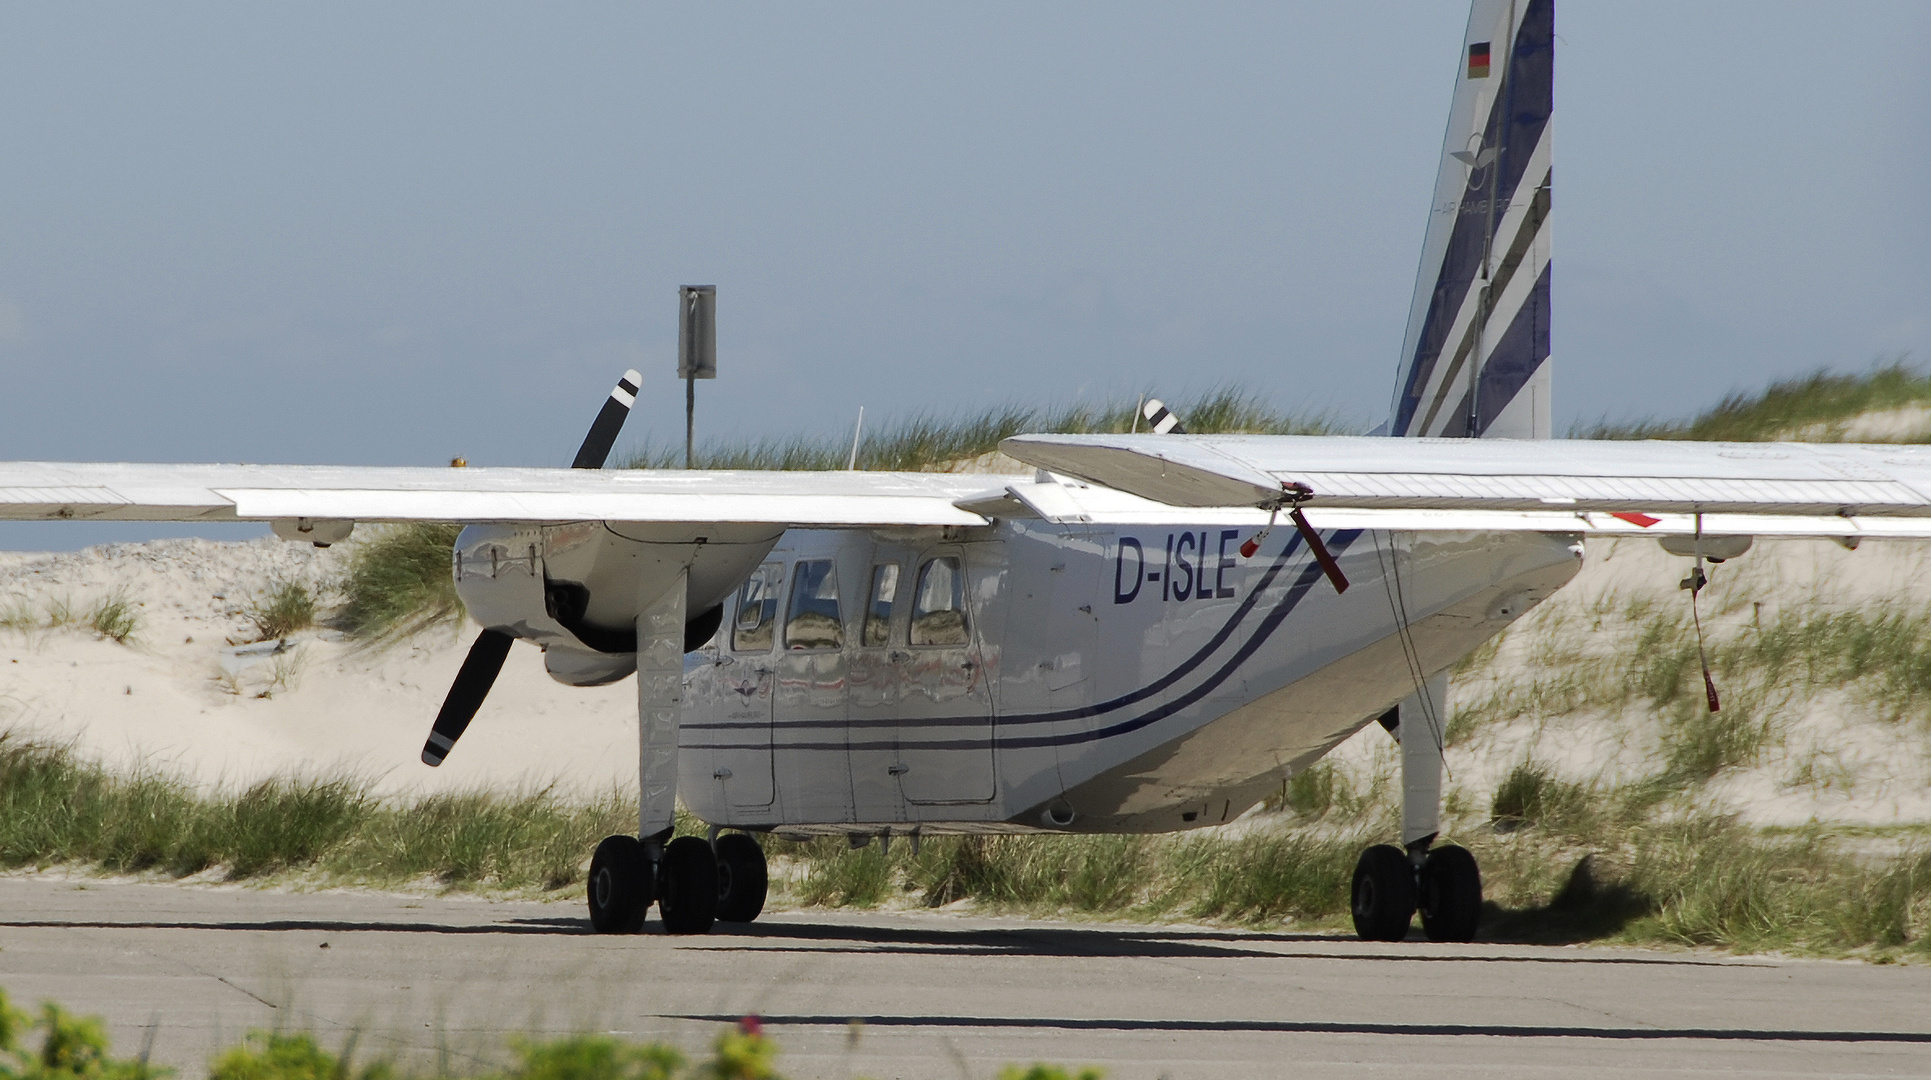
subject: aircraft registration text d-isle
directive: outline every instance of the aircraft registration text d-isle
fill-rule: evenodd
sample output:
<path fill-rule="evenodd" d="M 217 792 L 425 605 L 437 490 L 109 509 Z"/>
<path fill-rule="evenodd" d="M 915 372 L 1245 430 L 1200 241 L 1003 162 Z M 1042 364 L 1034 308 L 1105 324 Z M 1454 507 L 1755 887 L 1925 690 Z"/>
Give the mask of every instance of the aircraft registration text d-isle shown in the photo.
<path fill-rule="evenodd" d="M 1551 441 L 1549 328 L 1552 0 L 1476 0 L 1455 65 L 1456 88 L 1389 420 L 1368 437 L 1191 435 L 1161 409 L 1147 435 L 1017 435 L 1000 446 L 1034 476 L 601 469 L 641 382 L 627 372 L 568 469 L 443 469 L 0 462 L 0 518 L 269 522 L 284 539 L 336 543 L 361 522 L 463 522 L 451 569 L 466 611 L 483 627 L 427 739 L 425 763 L 450 756 L 517 639 L 535 645 L 557 681 L 584 687 L 636 676 L 639 708 L 640 829 L 598 845 L 587 886 L 592 922 L 602 932 L 636 931 L 654 903 L 671 934 L 756 918 L 765 900 L 764 832 L 890 839 L 963 832 L 1162 832 L 1228 823 L 1367 724 L 1381 721 L 1402 743 L 1403 834 L 1362 854 L 1351 907 L 1362 937 L 1399 940 L 1418 912 L 1431 939 L 1471 940 L 1482 902 L 1479 869 L 1466 849 L 1437 843 L 1446 671 L 1574 576 L 1590 536 L 1651 535 L 1697 562 L 1740 555 L 1753 537 L 1920 537 L 1931 535 L 1931 452 L 1915 447 Z M 679 798 L 712 832 L 671 839 Z"/>

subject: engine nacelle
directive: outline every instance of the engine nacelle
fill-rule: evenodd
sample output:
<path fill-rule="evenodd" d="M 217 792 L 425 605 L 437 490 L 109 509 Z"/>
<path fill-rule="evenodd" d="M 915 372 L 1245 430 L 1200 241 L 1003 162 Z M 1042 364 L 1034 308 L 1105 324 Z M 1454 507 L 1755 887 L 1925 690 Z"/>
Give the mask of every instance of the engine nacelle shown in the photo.
<path fill-rule="evenodd" d="M 471 617 L 484 626 L 499 629 L 561 654 L 545 661 L 554 678 L 573 685 L 596 685 L 620 679 L 634 669 L 635 623 L 642 610 L 688 568 L 686 650 L 702 644 L 716 631 L 723 601 L 747 579 L 783 533 L 772 525 L 654 524 L 579 522 L 555 526 L 470 526 L 459 535 L 452 558 L 455 586 Z"/>

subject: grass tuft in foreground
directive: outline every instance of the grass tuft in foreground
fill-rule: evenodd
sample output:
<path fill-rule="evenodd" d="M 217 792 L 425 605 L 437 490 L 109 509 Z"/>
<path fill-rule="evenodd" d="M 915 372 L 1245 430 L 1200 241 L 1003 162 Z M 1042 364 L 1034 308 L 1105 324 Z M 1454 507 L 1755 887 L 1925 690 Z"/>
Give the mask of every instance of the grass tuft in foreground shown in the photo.
<path fill-rule="evenodd" d="M 511 1061 L 503 1068 L 478 1067 L 456 1073 L 440 1067 L 433 1075 L 444 1080 L 778 1080 L 776 1043 L 764 1035 L 755 1017 L 718 1033 L 708 1059 L 692 1064 L 677 1048 L 663 1043 L 629 1043 L 607 1036 L 585 1034 L 545 1040 L 511 1039 Z M 44 1003 L 38 1020 L 14 1009 L 0 989 L 0 1080 L 161 1080 L 175 1071 L 151 1064 L 144 1053 L 134 1060 L 115 1058 L 101 1017 L 75 1017 L 53 1002 Z M 240 1043 L 219 1051 L 208 1064 L 209 1080 L 404 1080 L 416 1076 L 383 1059 L 357 1066 L 353 1033 L 340 1054 L 327 1051 L 310 1032 L 253 1031 Z M 1061 1080 L 1069 1075 L 1058 1067 L 1041 1065 L 1024 1074 L 1011 1067 L 1000 1075 L 1031 1080 Z M 38 1051 L 25 1046 L 28 1034 L 42 1032 Z M 1081 1071 L 1079 1080 L 1100 1080 L 1097 1070 Z"/>

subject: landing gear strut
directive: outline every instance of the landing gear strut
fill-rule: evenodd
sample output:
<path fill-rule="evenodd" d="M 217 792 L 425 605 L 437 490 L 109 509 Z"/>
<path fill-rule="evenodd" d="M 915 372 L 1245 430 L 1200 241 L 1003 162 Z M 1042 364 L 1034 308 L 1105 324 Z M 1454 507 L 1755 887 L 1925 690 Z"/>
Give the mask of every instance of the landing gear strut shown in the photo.
<path fill-rule="evenodd" d="M 1482 905 L 1480 872 L 1474 856 L 1465 849 L 1451 844 L 1430 848 L 1439 833 L 1443 726 L 1447 709 L 1447 678 L 1445 673 L 1427 679 L 1419 690 L 1397 706 L 1398 720 L 1391 729 L 1401 744 L 1403 789 L 1402 812 L 1402 847 L 1378 844 L 1363 853 L 1354 872 L 1350 905 L 1357 934 L 1364 940 L 1399 941 L 1405 937 L 1417 910 L 1430 941 L 1469 942 L 1476 936 Z"/>

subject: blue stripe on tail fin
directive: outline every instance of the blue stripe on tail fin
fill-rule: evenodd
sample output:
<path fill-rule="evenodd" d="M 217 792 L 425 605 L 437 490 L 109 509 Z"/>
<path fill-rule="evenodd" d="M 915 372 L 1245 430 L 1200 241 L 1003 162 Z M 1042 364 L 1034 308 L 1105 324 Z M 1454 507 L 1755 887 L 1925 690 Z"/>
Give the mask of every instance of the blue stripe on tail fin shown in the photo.
<path fill-rule="evenodd" d="M 1475 0 L 1457 66 L 1457 83 L 1386 433 L 1414 436 L 1550 437 L 1550 397 L 1549 298 L 1553 0 Z"/>

